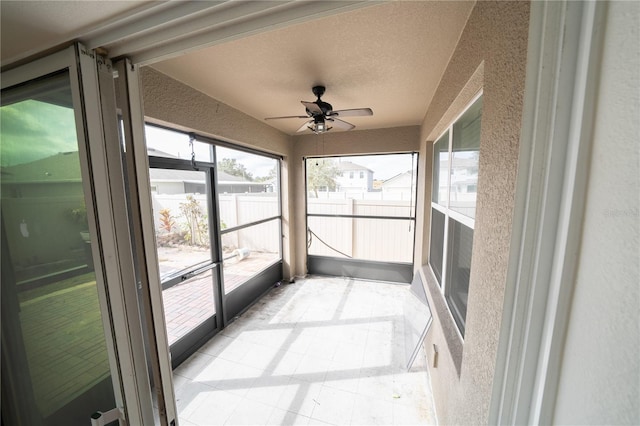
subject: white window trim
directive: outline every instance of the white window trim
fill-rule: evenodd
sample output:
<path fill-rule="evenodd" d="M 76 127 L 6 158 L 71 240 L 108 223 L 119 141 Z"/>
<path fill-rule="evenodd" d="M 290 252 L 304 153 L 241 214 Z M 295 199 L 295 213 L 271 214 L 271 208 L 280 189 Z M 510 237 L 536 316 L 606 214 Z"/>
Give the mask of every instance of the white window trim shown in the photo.
<path fill-rule="evenodd" d="M 553 420 L 558 381 L 575 277 L 587 185 L 587 168 L 583 166 L 587 161 L 591 150 L 592 130 L 600 68 L 601 51 L 607 2 L 574 2 L 565 0 L 556 2 L 532 2 L 521 141 L 512 236 L 501 331 L 496 362 L 494 382 L 488 424 L 552 424 Z"/>
<path fill-rule="evenodd" d="M 447 279 L 448 244 L 449 224 L 451 218 L 475 231 L 475 218 L 471 218 L 457 211 L 451 210 L 450 203 L 450 196 L 448 196 L 443 205 L 431 200 L 431 208 L 436 210 L 445 215 L 442 261 L 441 270 L 441 278 L 439 288 L 442 295 L 445 301 L 445 305 L 452 319 L 454 320 L 455 328 L 459 338 L 464 342 L 464 338 L 449 304 L 447 300 L 447 293 L 449 286 Z M 432 158 L 435 159 L 436 152 L 435 148 L 437 143 L 448 133 L 448 155 L 449 155 L 447 179 L 447 195 L 450 195 L 451 179 L 452 154 L 453 134 L 453 127 L 458 120 L 467 112 L 472 105 L 482 97 L 484 91 L 480 90 L 465 106 L 459 114 L 454 117 L 454 118 L 435 140 L 433 147 L 433 151 Z M 428 263 L 430 271 L 435 276 L 430 260 Z M 433 225 L 431 217 L 431 227 Z M 428 244 L 431 245 L 431 239 Z"/>

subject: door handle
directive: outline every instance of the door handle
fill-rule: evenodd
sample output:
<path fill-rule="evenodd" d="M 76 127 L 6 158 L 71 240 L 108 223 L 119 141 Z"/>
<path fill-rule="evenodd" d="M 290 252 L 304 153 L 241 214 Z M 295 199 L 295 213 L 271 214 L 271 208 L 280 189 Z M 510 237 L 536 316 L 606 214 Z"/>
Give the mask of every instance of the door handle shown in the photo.
<path fill-rule="evenodd" d="M 212 263 L 210 264 L 190 272 L 186 273 L 181 276 L 181 281 L 184 281 L 194 277 L 205 272 L 210 269 L 214 268 L 218 264 L 216 263 Z"/>
<path fill-rule="evenodd" d="M 116 407 L 106 412 L 97 411 L 91 415 L 91 426 L 103 426 L 108 424 L 117 420 L 124 420 L 122 413 L 120 409 Z"/>

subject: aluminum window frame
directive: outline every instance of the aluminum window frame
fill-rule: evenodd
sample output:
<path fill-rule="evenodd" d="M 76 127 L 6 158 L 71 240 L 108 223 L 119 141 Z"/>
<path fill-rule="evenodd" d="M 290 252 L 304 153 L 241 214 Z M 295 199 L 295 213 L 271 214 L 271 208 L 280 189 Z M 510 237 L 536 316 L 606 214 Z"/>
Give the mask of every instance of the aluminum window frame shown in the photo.
<path fill-rule="evenodd" d="M 280 235 L 283 236 L 282 219 L 282 185 L 281 172 L 283 156 L 240 145 L 192 132 L 182 130 L 166 125 L 145 121 L 145 127 L 148 126 L 183 134 L 191 138 L 195 141 L 211 145 L 211 162 L 199 160 L 191 161 L 184 159 L 178 159 L 168 161 L 163 157 L 155 157 L 154 162 L 161 165 L 165 162 L 175 163 L 179 160 L 185 166 L 184 170 L 188 169 L 187 165 L 193 165 L 197 168 L 200 165 L 207 168 L 211 167 L 215 173 L 212 180 L 214 184 L 212 189 L 211 196 L 216 198 L 214 207 L 219 217 L 217 195 L 218 182 L 217 181 L 217 152 L 216 147 L 222 147 L 273 159 L 277 161 L 276 174 L 276 180 L 278 187 L 278 201 L 277 203 L 278 211 L 277 215 L 264 218 L 232 227 L 218 230 L 220 236 L 225 234 L 258 225 L 275 220 L 279 220 Z M 280 237 L 279 244 L 280 263 L 283 261 L 283 241 Z"/>
<path fill-rule="evenodd" d="M 416 260 L 415 246 L 416 240 L 417 196 L 419 168 L 419 151 L 405 151 L 401 152 L 385 152 L 368 154 L 364 153 L 355 153 L 340 155 L 316 156 L 305 156 L 303 160 L 305 195 L 304 199 L 305 205 L 305 225 L 308 230 L 308 218 L 319 217 L 345 219 L 401 220 L 412 222 L 413 231 L 412 244 L 413 249 L 410 262 L 383 262 L 364 259 L 346 259 L 327 256 L 309 254 L 309 247 L 306 248 L 307 269 L 311 272 L 316 269 L 319 274 L 332 275 L 331 271 L 335 271 L 336 267 L 341 268 L 343 274 L 351 272 L 357 278 L 396 282 L 394 281 L 410 283 L 413 276 L 412 270 Z M 412 191 L 409 206 L 409 216 L 384 216 L 376 215 L 309 213 L 308 200 L 307 162 L 313 159 L 323 159 L 372 156 L 384 156 L 387 155 L 410 155 L 412 167 L 414 167 L 412 184 Z M 338 175 L 346 178 L 347 171 L 341 171 Z M 349 170 L 350 180 L 355 172 Z"/>

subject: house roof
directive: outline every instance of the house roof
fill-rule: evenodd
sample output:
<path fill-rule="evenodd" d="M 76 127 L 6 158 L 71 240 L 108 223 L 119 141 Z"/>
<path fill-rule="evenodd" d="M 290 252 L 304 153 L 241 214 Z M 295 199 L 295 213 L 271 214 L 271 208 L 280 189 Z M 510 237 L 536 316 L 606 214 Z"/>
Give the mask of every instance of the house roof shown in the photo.
<path fill-rule="evenodd" d="M 206 183 L 202 172 L 194 170 L 182 170 L 168 169 L 150 168 L 150 180 L 160 182 L 181 182 Z M 261 184 L 258 182 L 254 182 L 246 180 L 243 177 L 231 175 L 223 171 L 218 170 L 217 175 L 218 183 L 227 184 L 231 183 L 236 184 Z"/>
<path fill-rule="evenodd" d="M 1 181 L 7 183 L 48 183 L 77 182 L 81 182 L 81 175 L 79 158 L 77 150 L 70 152 L 62 152 L 51 156 L 27 163 L 11 166 L 1 168 Z"/>
<path fill-rule="evenodd" d="M 373 171 L 364 166 L 348 161 L 341 161 L 337 163 L 337 166 L 340 171 L 368 171 L 373 173 Z"/>
<path fill-rule="evenodd" d="M 407 178 L 411 179 L 412 173 L 411 169 L 408 171 L 404 172 L 396 175 L 382 182 L 382 186 L 391 186 L 394 184 L 399 183 Z"/>

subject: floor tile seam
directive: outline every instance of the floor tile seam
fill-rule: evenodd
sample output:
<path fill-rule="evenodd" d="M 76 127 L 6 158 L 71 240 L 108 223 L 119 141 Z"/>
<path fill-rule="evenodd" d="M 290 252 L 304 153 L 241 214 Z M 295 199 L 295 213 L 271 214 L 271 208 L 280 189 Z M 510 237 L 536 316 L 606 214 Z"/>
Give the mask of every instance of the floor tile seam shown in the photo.
<path fill-rule="evenodd" d="M 287 413 L 290 413 L 299 417 L 302 417 L 308 420 L 311 420 L 311 417 L 306 415 L 304 415 L 298 412 L 290 410 L 288 410 L 278 407 L 274 407 L 279 410 L 284 411 Z"/>
<path fill-rule="evenodd" d="M 177 374 L 174 371 L 174 375 L 178 375 L 179 376 L 184 379 L 188 380 L 188 382 L 180 386 L 180 388 L 184 388 L 184 387 L 189 385 L 190 384 L 196 383 L 200 385 L 205 386 L 212 389 L 213 390 L 219 390 L 214 386 L 209 384 L 209 383 L 202 381 L 195 380 L 185 376 L 178 374 Z"/>
<path fill-rule="evenodd" d="M 356 391 L 352 391 L 341 388 L 337 388 L 328 384 L 326 384 L 326 381 L 322 383 L 322 388 L 330 388 L 328 389 L 333 390 L 341 391 L 343 392 L 352 394 L 357 397 L 358 396 L 362 396 Z"/>
<path fill-rule="evenodd" d="M 246 400 L 251 403 L 258 403 L 263 405 L 266 406 L 271 409 L 268 416 L 266 416 L 268 421 L 269 417 L 270 418 L 274 411 L 277 407 L 273 406 L 274 405 L 264 403 L 260 401 L 252 400 L 246 397 L 246 395 L 242 397 L 242 399 L 237 404 L 233 411 L 225 421 L 224 425 L 238 425 L 238 423 L 228 423 L 229 421 L 240 407 L 241 404 L 243 400 Z M 267 424 L 265 423 L 260 423 L 263 424 Z"/>
<path fill-rule="evenodd" d="M 321 422 L 334 425 L 339 425 L 336 423 L 332 423 L 322 419 L 314 416 L 314 414 L 316 410 L 321 403 L 319 401 L 314 407 L 311 414 L 311 419 L 320 421 Z M 353 410 L 355 405 L 355 397 L 351 404 L 349 419 L 350 420 L 353 414 Z M 329 388 L 330 391 L 335 391 L 339 389 L 332 388 Z M 339 390 L 343 392 L 348 393 L 348 391 Z M 318 395 L 319 397 L 321 394 L 321 390 Z M 321 387 L 324 388 L 324 385 Z"/>
<path fill-rule="evenodd" d="M 272 409 L 272 413 L 274 409 L 278 409 L 296 414 L 300 414 L 299 413 L 291 410 L 287 410 L 280 407 L 278 405 L 280 398 L 274 403 L 269 403 L 258 400 L 257 400 L 246 395 L 242 397 L 251 403 L 256 403 L 261 404 L 268 407 Z"/>
<path fill-rule="evenodd" d="M 180 414 L 179 412 L 179 416 L 186 418 L 188 422 L 189 421 L 196 424 L 201 424 L 194 419 L 193 420 L 193 416 L 200 411 L 200 407 L 207 401 L 201 400 L 200 400 L 196 406 L 191 408 L 190 410 L 184 410 L 184 408 Z M 189 412 L 188 414 L 185 412 Z M 193 401 L 190 402 L 193 403 Z"/>

